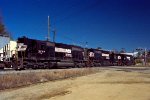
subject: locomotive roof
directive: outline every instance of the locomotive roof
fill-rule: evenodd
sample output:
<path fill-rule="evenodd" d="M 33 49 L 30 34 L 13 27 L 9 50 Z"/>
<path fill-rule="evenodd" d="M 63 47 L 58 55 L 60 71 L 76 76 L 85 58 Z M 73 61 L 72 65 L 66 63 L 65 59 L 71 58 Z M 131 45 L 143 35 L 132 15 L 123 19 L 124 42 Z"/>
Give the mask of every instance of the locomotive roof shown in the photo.
<path fill-rule="evenodd" d="M 79 46 L 71 45 L 60 43 L 55 43 L 55 47 L 62 48 L 71 49 L 73 51 L 83 51 L 85 49 Z"/>
<path fill-rule="evenodd" d="M 122 54 L 130 56 L 133 56 L 135 54 L 131 53 L 120 53 Z"/>
<path fill-rule="evenodd" d="M 66 44 L 62 43 L 58 43 L 54 42 L 56 43 L 53 42 L 41 40 L 33 39 L 28 38 L 24 36 L 19 38 L 18 39 L 18 40 L 25 39 L 29 41 L 32 40 L 30 41 L 35 41 L 39 43 L 48 43 L 46 44 L 50 43 L 53 44 L 57 47 L 63 48 L 67 48 L 70 49 L 74 47 L 77 48 L 83 49 L 83 48 L 79 46 Z M 51 44 L 51 46 L 52 46 L 52 45 Z"/>
<path fill-rule="evenodd" d="M 25 39 L 38 41 L 43 42 L 49 42 L 54 43 L 54 42 L 43 40 L 33 39 L 23 36 L 24 37 L 19 37 L 18 40 L 21 39 Z"/>
<path fill-rule="evenodd" d="M 71 45 L 72 47 L 83 48 L 83 47 L 75 45 Z"/>
<path fill-rule="evenodd" d="M 71 49 L 71 45 L 60 43 L 55 43 L 55 45 L 56 47 L 65 48 Z"/>
<path fill-rule="evenodd" d="M 108 52 L 107 53 L 109 52 L 110 54 L 111 50 L 108 50 L 100 49 L 91 48 L 87 50 L 89 50 L 100 51 L 104 53 Z"/>
<path fill-rule="evenodd" d="M 18 40 L 25 39 L 23 40 L 31 41 L 35 41 L 41 43 L 49 43 L 54 44 L 54 42 L 47 41 L 34 39 L 32 39 L 28 38 L 24 36 L 19 38 L 18 39 Z"/>
<path fill-rule="evenodd" d="M 89 50 L 101 51 L 101 49 L 89 48 Z"/>

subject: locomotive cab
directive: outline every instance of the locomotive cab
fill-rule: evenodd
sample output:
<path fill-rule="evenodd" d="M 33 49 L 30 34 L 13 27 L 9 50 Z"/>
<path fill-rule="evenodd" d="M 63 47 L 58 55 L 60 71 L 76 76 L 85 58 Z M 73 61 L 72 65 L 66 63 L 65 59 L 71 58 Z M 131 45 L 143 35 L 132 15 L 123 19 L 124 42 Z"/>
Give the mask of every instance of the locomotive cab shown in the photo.
<path fill-rule="evenodd" d="M 51 63 L 54 59 L 54 48 L 55 44 L 51 42 L 46 41 L 42 41 L 33 39 L 25 38 L 27 37 L 23 37 L 18 39 L 18 49 L 17 58 L 19 59 L 17 59 L 19 63 L 18 66 L 19 64 L 21 68 L 34 68 L 32 69 L 41 68 L 49 68 L 53 67 L 53 65 L 55 64 Z"/>

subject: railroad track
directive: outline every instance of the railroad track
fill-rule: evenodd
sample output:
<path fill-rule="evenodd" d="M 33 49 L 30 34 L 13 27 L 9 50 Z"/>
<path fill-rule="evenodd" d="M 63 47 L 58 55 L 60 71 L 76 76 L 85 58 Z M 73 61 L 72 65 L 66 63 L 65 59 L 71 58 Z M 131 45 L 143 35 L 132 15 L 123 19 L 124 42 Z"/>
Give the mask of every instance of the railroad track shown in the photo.
<path fill-rule="evenodd" d="M 0 70 L 0 75 L 5 74 L 19 73 L 25 73 L 38 72 L 51 71 L 57 71 L 68 70 L 70 69 L 38 69 L 34 70 L 32 69 L 18 70 L 17 71 L 13 69 L 3 69 L 5 70 Z"/>
<path fill-rule="evenodd" d="M 13 69 L 8 69 L 0 70 L 0 75 L 8 74 L 17 73 L 27 73 L 36 72 L 34 73 L 38 72 L 51 71 L 49 72 L 54 71 L 59 71 L 57 72 L 61 71 L 65 70 L 63 71 L 68 70 L 76 70 L 85 69 L 83 68 L 70 68 L 64 69 L 66 68 L 61 68 L 59 69 L 35 69 L 37 70 L 31 69 L 19 70 L 17 71 Z M 150 67 L 134 67 L 120 66 L 102 66 L 100 67 L 93 67 L 95 68 L 99 68 L 101 70 L 107 70 L 112 69 L 118 71 L 126 71 L 130 72 L 131 71 L 135 71 L 145 73 L 150 73 Z"/>
<path fill-rule="evenodd" d="M 87 68 L 66 68 L 52 69 L 35 69 L 37 70 L 33 69 L 29 69 L 21 70 L 17 70 L 17 71 L 13 69 L 6 69 L 0 70 L 0 75 L 4 74 L 2 75 L 6 74 L 19 73 L 25 73 L 36 72 L 34 73 L 38 72 L 51 71 L 49 72 L 53 71 L 57 71 L 57 72 L 61 71 L 65 70 L 63 71 L 68 70 L 77 70 L 89 68 L 90 67 L 85 67 Z M 110 67 L 106 66 L 108 67 L 91 67 L 94 68 L 98 68 L 102 70 L 108 68 L 112 68 Z"/>
<path fill-rule="evenodd" d="M 38 72 L 51 71 L 49 72 L 53 71 L 57 71 L 57 72 L 61 71 L 65 70 L 63 71 L 68 70 L 79 70 L 83 68 L 74 68 L 66 69 L 60 68 L 62 69 L 35 69 L 37 70 L 32 69 L 18 70 L 17 71 L 13 69 L 8 69 L 0 70 L 0 75 L 5 74 L 18 73 L 27 73 L 36 72 L 34 73 Z"/>

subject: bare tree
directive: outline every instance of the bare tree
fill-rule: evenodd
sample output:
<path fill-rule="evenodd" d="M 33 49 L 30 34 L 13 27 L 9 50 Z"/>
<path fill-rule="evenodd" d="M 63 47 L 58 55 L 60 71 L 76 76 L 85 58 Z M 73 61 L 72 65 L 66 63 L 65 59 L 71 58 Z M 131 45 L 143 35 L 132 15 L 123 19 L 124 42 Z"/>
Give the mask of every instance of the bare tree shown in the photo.
<path fill-rule="evenodd" d="M 125 53 L 126 51 L 126 49 L 125 48 L 121 48 L 120 54 L 121 53 Z"/>
<path fill-rule="evenodd" d="M 0 17 L 0 35 L 10 36 L 8 35 L 10 34 L 6 31 L 5 26 L 2 21 L 2 17 Z"/>
<path fill-rule="evenodd" d="M 0 33 L 1 35 L 4 34 L 5 30 L 4 26 L 0 21 Z"/>

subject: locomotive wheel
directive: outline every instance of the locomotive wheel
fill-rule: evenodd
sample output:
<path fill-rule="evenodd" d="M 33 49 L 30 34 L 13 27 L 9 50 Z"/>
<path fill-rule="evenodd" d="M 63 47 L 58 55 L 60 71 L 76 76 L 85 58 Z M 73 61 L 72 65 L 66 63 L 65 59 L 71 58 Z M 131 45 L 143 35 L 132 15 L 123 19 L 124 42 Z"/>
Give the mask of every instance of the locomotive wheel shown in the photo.
<path fill-rule="evenodd" d="M 84 67 L 80 64 L 79 63 L 78 68 L 82 68 Z"/>
<path fill-rule="evenodd" d="M 17 70 L 18 68 L 17 64 L 13 62 L 12 61 L 12 65 L 11 63 L 13 69 Z"/>
<path fill-rule="evenodd" d="M 0 69 L 3 70 L 5 66 L 5 64 L 1 63 L 0 64 Z"/>
<path fill-rule="evenodd" d="M 0 67 L 0 70 L 4 70 L 4 67 Z"/>
<path fill-rule="evenodd" d="M 73 68 L 78 68 L 78 65 L 76 64 L 75 63 Z"/>
<path fill-rule="evenodd" d="M 55 66 L 51 63 L 48 63 L 48 68 L 51 69 Z"/>
<path fill-rule="evenodd" d="M 33 70 L 37 69 L 37 65 L 35 63 L 32 67 L 32 69 L 35 69 Z"/>

